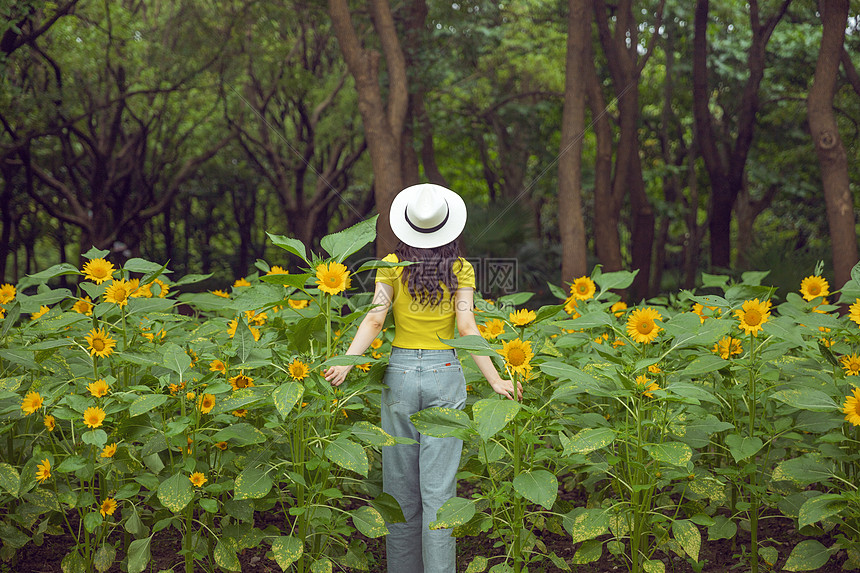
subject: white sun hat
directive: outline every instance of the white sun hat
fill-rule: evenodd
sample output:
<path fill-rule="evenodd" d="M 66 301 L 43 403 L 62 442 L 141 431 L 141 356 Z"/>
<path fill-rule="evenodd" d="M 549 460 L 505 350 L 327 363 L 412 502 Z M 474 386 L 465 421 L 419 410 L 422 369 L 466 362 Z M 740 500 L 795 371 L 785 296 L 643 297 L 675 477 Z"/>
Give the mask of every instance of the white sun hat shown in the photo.
<path fill-rule="evenodd" d="M 407 245 L 418 248 L 436 248 L 450 243 L 462 233 L 467 219 L 467 210 L 463 199 L 456 193 L 444 187 L 433 184 L 419 184 L 404 189 L 393 200 L 390 210 L 390 224 L 395 236 Z"/>

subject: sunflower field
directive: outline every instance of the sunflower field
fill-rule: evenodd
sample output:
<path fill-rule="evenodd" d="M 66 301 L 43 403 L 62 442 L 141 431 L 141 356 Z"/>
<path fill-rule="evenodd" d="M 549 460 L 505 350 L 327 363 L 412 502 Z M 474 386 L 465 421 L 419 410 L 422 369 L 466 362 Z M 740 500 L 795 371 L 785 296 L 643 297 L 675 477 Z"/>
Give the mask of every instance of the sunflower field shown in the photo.
<path fill-rule="evenodd" d="M 284 571 L 376 570 L 365 539 L 385 536 L 388 524 L 403 519 L 397 503 L 381 490 L 380 449 L 405 440 L 387 435 L 378 425 L 380 390 L 394 329 L 389 325 L 362 358 L 342 355 L 370 302 L 370 294 L 352 287 L 353 279 L 390 264 L 375 260 L 350 270 L 346 261 L 374 239 L 375 219 L 322 239 L 323 254 L 311 253 L 297 239 L 268 235 L 284 252 L 280 267 L 258 260 L 257 272 L 220 291 L 194 292 L 203 275 L 173 277 L 168 266 L 136 258 L 116 268 L 103 250 L 90 250 L 81 269 L 65 263 L 0 287 L 0 541 L 0 558 L 9 563 L 22 548 L 65 534 L 77 540 L 62 562 L 63 572 L 105 571 L 118 565 L 130 573 L 149 571 L 153 539 L 167 529 L 182 540 L 175 570 L 240 570 L 238 552 L 259 546 Z M 482 536 L 494 542 L 494 552 L 471 559 L 468 573 L 575 570 L 577 565 L 609 559 L 630 571 L 663 572 L 676 556 L 701 571 L 700 552 L 709 541 L 747 539 L 737 550 L 750 570 L 812 571 L 838 560 L 843 569 L 860 569 L 860 389 L 860 267 L 840 290 L 832 290 L 819 268 L 781 301 L 760 272 L 745 273 L 740 281 L 707 273 L 698 292 L 681 292 L 628 307 L 619 296 L 633 281 L 633 273 L 595 271 L 567 286 L 550 285 L 559 303 L 530 309 L 530 292 L 489 301 L 476 296 L 481 335 L 450 340 L 463 359 L 470 397 L 465 411 L 429 408 L 412 417 L 422 434 L 461 437 L 465 442 L 459 477 L 471 493 L 446 502 L 431 527 L 453 527 L 455 536 Z M 522 403 L 499 398 L 483 380 L 468 354 L 488 355 L 525 387 Z M 777 519 L 797 529 L 803 539 L 790 548 L 759 535 L 762 519 Z M 331 364 L 355 364 L 345 385 L 332 389 L 320 373 Z M 576 552 L 564 559 L 546 547 L 541 532 L 565 535 Z M 75 278 L 75 291 L 54 286 L 61 274 Z M 841 303 L 856 301 L 844 315 L 827 299 L 838 295 Z M 575 489 L 585 502 L 575 506 L 559 493 Z"/>

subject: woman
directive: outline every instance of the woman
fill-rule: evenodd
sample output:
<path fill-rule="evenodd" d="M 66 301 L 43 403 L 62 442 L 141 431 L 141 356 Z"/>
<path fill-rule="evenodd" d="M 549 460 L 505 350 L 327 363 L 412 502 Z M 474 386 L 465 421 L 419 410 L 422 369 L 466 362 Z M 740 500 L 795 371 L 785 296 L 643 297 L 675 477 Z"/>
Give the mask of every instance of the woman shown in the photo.
<path fill-rule="evenodd" d="M 347 355 L 362 355 L 382 330 L 389 308 L 394 311 L 395 336 L 385 377 L 381 408 L 382 428 L 391 435 L 412 438 L 417 444 L 383 447 L 383 490 L 398 500 L 406 521 L 390 525 L 386 546 L 388 573 L 453 573 L 455 569 L 455 542 L 450 530 L 429 530 L 441 505 L 456 495 L 456 478 L 463 442 L 456 438 L 437 438 L 419 434 L 410 420 L 412 414 L 429 407 L 464 408 L 466 399 L 465 379 L 455 351 L 439 339 L 453 339 L 455 322 L 460 336 L 479 334 L 473 311 L 474 271 L 470 263 L 459 256 L 458 238 L 465 225 L 467 213 L 464 201 L 451 190 L 433 184 L 421 184 L 404 189 L 395 197 L 390 210 L 391 229 L 400 241 L 395 253 L 385 256 L 384 261 L 412 261 L 412 266 L 378 269 L 372 308 L 363 320 L 347 351 Z M 472 356 L 493 390 L 509 399 L 521 399 L 522 387 L 518 384 L 515 398 L 513 381 L 502 379 L 488 356 Z M 342 384 L 351 366 L 333 366 L 323 374 L 334 387 Z"/>

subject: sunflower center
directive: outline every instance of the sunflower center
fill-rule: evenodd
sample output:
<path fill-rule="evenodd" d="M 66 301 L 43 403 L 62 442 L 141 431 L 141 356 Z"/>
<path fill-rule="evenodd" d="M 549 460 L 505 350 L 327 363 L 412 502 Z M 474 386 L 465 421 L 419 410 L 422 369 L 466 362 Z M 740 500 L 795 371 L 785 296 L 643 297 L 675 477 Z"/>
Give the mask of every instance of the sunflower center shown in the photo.
<path fill-rule="evenodd" d="M 752 309 L 745 313 L 744 321 L 747 325 L 752 326 L 756 326 L 762 322 L 762 314 L 757 310 Z"/>
<path fill-rule="evenodd" d="M 525 361 L 525 354 L 523 350 L 519 348 L 513 348 L 508 351 L 508 361 L 511 365 L 516 366 L 522 365 Z"/>
<path fill-rule="evenodd" d="M 337 278 L 333 276 L 328 276 L 330 277 L 327 277 L 326 281 L 329 285 L 333 285 L 337 284 Z"/>
<path fill-rule="evenodd" d="M 92 341 L 91 346 L 97 351 L 103 351 L 105 348 L 105 344 L 104 340 L 97 338 Z"/>
<path fill-rule="evenodd" d="M 856 372 L 860 372 L 860 362 L 857 362 L 851 361 L 848 366 L 851 371 Z"/>
<path fill-rule="evenodd" d="M 819 285 L 810 285 L 808 289 L 809 293 L 813 295 L 817 295 L 820 294 L 821 290 Z"/>
<path fill-rule="evenodd" d="M 644 335 L 650 334 L 653 330 L 655 326 L 653 322 L 645 320 L 639 323 L 637 327 L 638 332 Z"/>
<path fill-rule="evenodd" d="M 580 294 L 584 294 L 588 292 L 588 288 L 587 285 L 579 285 L 578 287 L 578 291 Z"/>

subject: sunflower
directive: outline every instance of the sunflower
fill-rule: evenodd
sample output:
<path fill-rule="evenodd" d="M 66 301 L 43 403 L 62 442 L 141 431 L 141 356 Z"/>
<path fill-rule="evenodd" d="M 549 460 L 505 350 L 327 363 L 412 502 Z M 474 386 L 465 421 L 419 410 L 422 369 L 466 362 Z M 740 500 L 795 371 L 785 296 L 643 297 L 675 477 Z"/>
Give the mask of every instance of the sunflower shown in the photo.
<path fill-rule="evenodd" d="M 98 407 L 90 407 L 85 410 L 83 418 L 85 425 L 93 429 L 97 428 L 101 426 L 106 416 L 106 414 L 104 410 Z"/>
<path fill-rule="evenodd" d="M 215 443 L 214 442 L 214 446 L 219 449 L 219 450 L 224 451 L 228 448 L 228 443 L 225 441 L 220 441 Z"/>
<path fill-rule="evenodd" d="M 32 391 L 27 393 L 21 404 L 22 411 L 27 415 L 29 415 L 35 412 L 41 408 L 43 404 L 43 400 L 41 396 L 38 392 Z"/>
<path fill-rule="evenodd" d="M 268 275 L 285 274 L 289 274 L 289 272 L 285 269 L 279 266 L 275 265 L 276 266 L 272 266 L 267 274 Z"/>
<path fill-rule="evenodd" d="M 101 452 L 100 457 L 105 458 L 110 458 L 114 456 L 117 450 L 117 443 L 113 443 L 105 446 Z"/>
<path fill-rule="evenodd" d="M 533 310 L 521 309 L 513 313 L 509 313 L 509 320 L 516 326 L 524 326 L 528 324 L 536 319 L 536 314 Z"/>
<path fill-rule="evenodd" d="M 234 281 L 233 287 L 242 287 L 251 286 L 251 283 L 245 278 L 243 277 Z"/>
<path fill-rule="evenodd" d="M 267 313 L 263 312 L 257 313 L 254 311 L 246 311 L 245 314 L 247 321 L 249 325 L 254 325 L 261 326 L 265 324 L 268 319 Z"/>
<path fill-rule="evenodd" d="M 5 307 L 4 309 L 1 305 L 0 308 L 0 319 L 4 318 L 5 314 Z"/>
<path fill-rule="evenodd" d="M 114 348 L 116 345 L 116 341 L 109 336 L 103 329 L 92 329 L 85 337 L 88 344 L 91 356 L 107 357 L 112 353 Z"/>
<path fill-rule="evenodd" d="M 317 266 L 316 270 L 317 284 L 320 290 L 331 295 L 336 295 L 350 287 L 351 280 L 346 266 L 337 262 L 323 263 Z"/>
<path fill-rule="evenodd" d="M 13 284 L 6 283 L 0 286 L 0 304 L 7 304 L 13 301 L 16 295 L 16 288 Z"/>
<path fill-rule="evenodd" d="M 376 350 L 380 348 L 383 344 L 383 342 L 380 338 L 376 338 L 370 343 L 370 348 Z"/>
<path fill-rule="evenodd" d="M 368 372 L 373 364 L 369 363 L 359 364 L 355 365 L 358 369 L 364 372 Z"/>
<path fill-rule="evenodd" d="M 101 284 L 106 281 L 112 278 L 112 275 L 115 270 L 113 264 L 102 258 L 94 259 L 84 264 L 82 271 L 86 279 L 93 281 L 97 284 Z"/>
<path fill-rule="evenodd" d="M 729 359 L 732 355 L 739 354 L 743 352 L 741 340 L 727 336 L 719 340 L 713 347 L 713 352 L 724 359 Z"/>
<path fill-rule="evenodd" d="M 653 364 L 648 366 L 648 371 L 655 374 L 659 374 L 663 372 L 663 371 L 658 364 Z"/>
<path fill-rule="evenodd" d="M 46 415 L 43 419 L 44 426 L 50 433 L 54 430 L 56 426 L 56 422 L 54 416 L 50 415 Z"/>
<path fill-rule="evenodd" d="M 500 335 L 504 333 L 505 329 L 504 322 L 500 319 L 491 319 L 478 327 L 481 334 L 485 339 L 489 340 L 497 338 Z"/>
<path fill-rule="evenodd" d="M 170 290 L 170 286 L 166 283 L 156 277 L 151 284 L 159 286 L 159 291 L 158 296 L 161 298 L 166 298 Z M 150 286 L 150 292 L 151 290 L 151 285 Z"/>
<path fill-rule="evenodd" d="M 229 298 L 229 294 L 226 292 L 219 289 L 217 290 L 212 291 L 212 294 L 224 298 Z"/>
<path fill-rule="evenodd" d="M 574 281 L 571 285 L 570 292 L 573 297 L 579 300 L 587 300 L 593 298 L 596 292 L 596 286 L 593 280 L 588 277 L 584 276 L 574 280 Z"/>
<path fill-rule="evenodd" d="M 846 376 L 856 375 L 860 374 L 860 357 L 856 354 L 844 355 L 840 360 L 845 371 Z"/>
<path fill-rule="evenodd" d="M 860 298 L 857 298 L 853 304 L 851 304 L 849 309 L 850 313 L 849 318 L 854 322 L 860 325 Z"/>
<path fill-rule="evenodd" d="M 199 397 L 198 403 L 198 408 L 202 413 L 207 414 L 214 408 L 215 402 L 215 396 L 211 394 L 204 394 Z"/>
<path fill-rule="evenodd" d="M 232 415 L 236 417 L 244 417 L 247 415 L 248 411 L 247 409 L 237 409 L 232 412 Z"/>
<path fill-rule="evenodd" d="M 288 370 L 290 375 L 294 380 L 301 381 L 305 379 L 310 373 L 309 366 L 305 363 L 298 359 L 294 359 L 288 366 Z"/>
<path fill-rule="evenodd" d="M 289 299 L 288 302 L 289 306 L 294 309 L 302 309 L 308 307 L 311 301 L 304 299 Z"/>
<path fill-rule="evenodd" d="M 132 292 L 131 296 L 136 298 L 140 297 L 145 298 L 152 298 L 153 296 L 151 290 L 152 282 L 141 285 L 138 279 L 133 279 L 137 281 L 136 288 Z"/>
<path fill-rule="evenodd" d="M 117 503 L 115 499 L 111 498 L 106 498 L 102 503 L 100 507 L 100 512 L 103 517 L 113 515 L 117 507 Z"/>
<path fill-rule="evenodd" d="M 852 392 L 853 396 L 846 396 L 846 400 L 843 406 L 843 411 L 845 414 L 845 420 L 856 426 L 860 426 L 860 389 L 853 387 Z"/>
<path fill-rule="evenodd" d="M 215 359 L 210 362 L 210 366 L 209 370 L 214 372 L 218 372 L 225 373 L 227 369 L 225 364 L 219 359 Z"/>
<path fill-rule="evenodd" d="M 644 375 L 640 375 L 635 380 L 637 387 L 641 390 L 641 394 L 649 398 L 653 398 L 652 392 L 660 389 L 658 384 L 649 379 Z"/>
<path fill-rule="evenodd" d="M 566 313 L 570 315 L 572 319 L 578 318 L 582 315 L 578 312 L 578 305 L 577 300 L 574 296 L 570 296 L 565 302 L 564 309 Z"/>
<path fill-rule="evenodd" d="M 527 378 L 532 368 L 530 362 L 534 356 L 530 341 L 523 341 L 518 338 L 511 341 L 503 342 L 503 348 L 498 351 L 504 358 L 506 363 L 506 369 L 520 374 Z"/>
<path fill-rule="evenodd" d="M 86 387 L 93 397 L 99 398 L 105 396 L 110 390 L 110 388 L 106 381 L 102 379 L 99 379 L 91 383 Z"/>
<path fill-rule="evenodd" d="M 759 298 L 747 301 L 742 304 L 742 308 L 735 310 L 735 314 L 739 321 L 741 330 L 749 334 L 756 336 L 761 329 L 763 324 L 768 321 L 770 314 L 770 301 L 759 302 Z"/>
<path fill-rule="evenodd" d="M 829 284 L 827 280 L 819 276 L 810 276 L 803 279 L 800 286 L 800 291 L 803 297 L 806 301 L 810 301 L 818 297 L 825 297 L 829 295 Z"/>
<path fill-rule="evenodd" d="M 662 321 L 662 317 L 659 312 L 650 307 L 633 310 L 627 321 L 627 331 L 633 340 L 640 343 L 650 343 L 657 337 L 661 329 L 660 327 L 656 325 L 655 321 Z"/>
<path fill-rule="evenodd" d="M 48 480 L 51 476 L 51 465 L 49 459 L 44 459 L 39 463 L 37 464 L 36 479 L 43 483 Z"/>
<path fill-rule="evenodd" d="M 189 477 L 190 481 L 194 487 L 201 487 L 207 480 L 204 473 L 200 472 L 193 472 Z"/>
<path fill-rule="evenodd" d="M 115 279 L 107 289 L 104 294 L 104 299 L 106 302 L 115 303 L 121 307 L 126 305 L 130 296 L 133 291 L 133 286 L 131 282 L 121 279 Z"/>
<path fill-rule="evenodd" d="M 31 316 L 31 320 L 36 320 L 46 314 L 50 310 L 48 306 L 42 305 L 41 305 L 38 311 L 32 314 Z"/>
<path fill-rule="evenodd" d="M 627 309 L 628 305 L 623 301 L 619 301 L 611 305 L 610 310 L 615 316 L 620 318 L 623 314 L 623 311 Z"/>
<path fill-rule="evenodd" d="M 234 338 L 238 324 L 237 320 L 231 320 L 228 324 L 228 334 L 230 338 Z M 261 335 L 259 329 L 253 326 L 248 326 L 256 342 L 259 340 Z"/>
<path fill-rule="evenodd" d="M 230 384 L 234 390 L 253 387 L 255 386 L 252 378 L 241 373 L 228 379 Z"/>
<path fill-rule="evenodd" d="M 89 296 L 77 300 L 72 307 L 72 310 L 78 313 L 89 316 L 92 315 L 93 304 Z"/>

